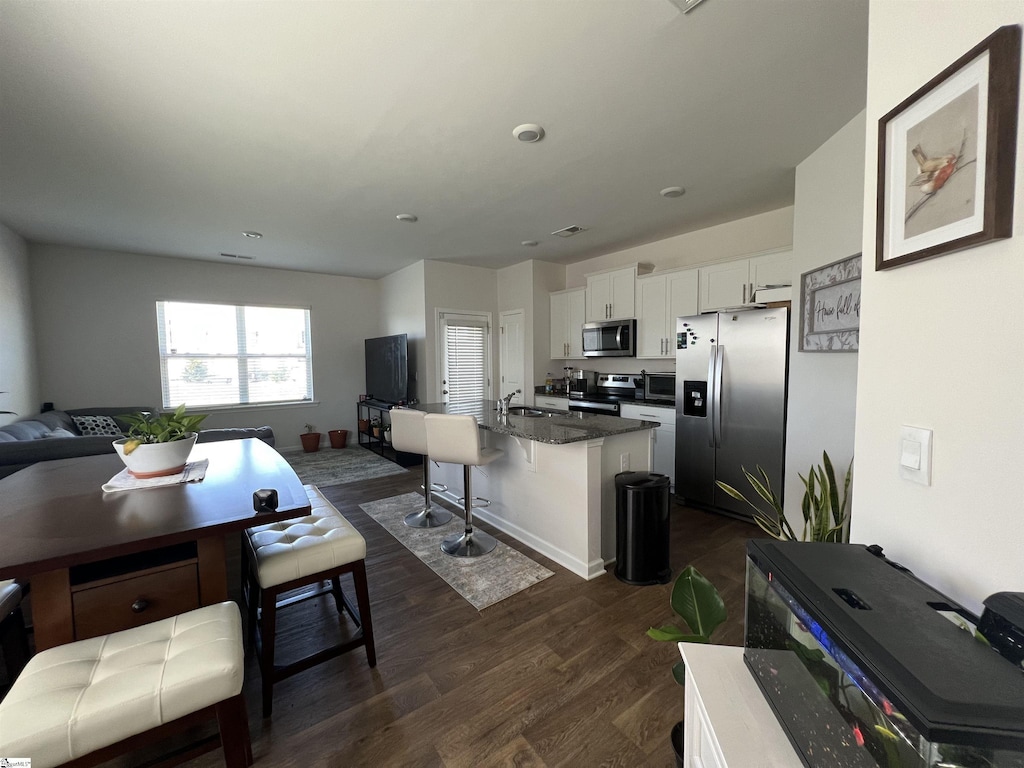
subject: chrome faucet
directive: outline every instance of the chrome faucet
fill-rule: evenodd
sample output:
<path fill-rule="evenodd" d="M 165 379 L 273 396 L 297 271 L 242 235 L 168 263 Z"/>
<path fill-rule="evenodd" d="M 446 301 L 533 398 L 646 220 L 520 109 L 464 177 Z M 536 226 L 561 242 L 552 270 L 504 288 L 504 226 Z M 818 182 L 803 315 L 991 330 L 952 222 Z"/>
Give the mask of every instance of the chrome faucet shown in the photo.
<path fill-rule="evenodd" d="M 521 393 L 522 389 L 516 389 L 511 393 L 498 400 L 498 413 L 501 415 L 508 415 L 510 404 L 515 395 Z"/>

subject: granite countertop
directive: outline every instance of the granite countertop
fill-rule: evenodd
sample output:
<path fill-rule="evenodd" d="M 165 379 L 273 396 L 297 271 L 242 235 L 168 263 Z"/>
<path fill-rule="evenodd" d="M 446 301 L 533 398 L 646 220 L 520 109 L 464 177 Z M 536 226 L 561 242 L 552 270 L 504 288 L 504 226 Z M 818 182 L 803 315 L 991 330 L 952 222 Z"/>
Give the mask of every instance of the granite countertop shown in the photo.
<path fill-rule="evenodd" d="M 499 416 L 496 409 L 496 401 L 476 401 L 467 403 L 449 405 L 437 403 L 409 406 L 430 413 L 453 413 L 473 415 L 477 420 L 481 428 L 493 432 L 550 444 L 566 444 L 637 431 L 653 429 L 659 426 L 659 422 L 637 420 L 619 417 L 577 412 L 566 413 L 539 409 L 550 415 L 540 417 L 510 416 Z"/>

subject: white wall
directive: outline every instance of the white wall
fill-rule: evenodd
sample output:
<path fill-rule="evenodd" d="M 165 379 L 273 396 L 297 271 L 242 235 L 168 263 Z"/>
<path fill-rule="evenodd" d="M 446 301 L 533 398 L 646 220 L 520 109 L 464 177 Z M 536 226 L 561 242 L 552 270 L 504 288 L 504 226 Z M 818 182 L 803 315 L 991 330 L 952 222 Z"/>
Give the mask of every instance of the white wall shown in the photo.
<path fill-rule="evenodd" d="M 435 309 L 443 309 L 491 313 L 492 358 L 491 362 L 492 378 L 498 374 L 498 346 L 494 330 L 498 323 L 496 271 L 492 269 L 459 265 L 444 262 L 426 261 L 425 266 L 426 346 L 428 358 L 426 362 L 427 379 L 420 388 L 421 398 L 424 402 L 439 402 L 438 345 Z"/>
<path fill-rule="evenodd" d="M 5 424 L 18 418 L 38 413 L 41 401 L 38 388 L 35 336 L 32 319 L 28 257 L 28 246 L 22 238 L 0 223 L 0 411 L 12 411 L 18 415 L 0 414 L 0 424 Z"/>
<path fill-rule="evenodd" d="M 853 455 L 858 353 L 799 352 L 800 318 L 800 280 L 802 273 L 860 253 L 863 224 L 863 190 L 862 175 L 865 135 L 865 116 L 863 111 L 797 167 L 793 233 L 793 292 L 790 341 L 789 402 L 787 426 L 785 508 L 788 520 L 799 535 L 803 525 L 800 506 L 805 490 L 798 474 L 807 476 L 811 465 L 822 463 L 822 451 L 828 451 L 840 483 Z"/>
<path fill-rule="evenodd" d="M 53 246 L 31 245 L 29 262 L 33 309 L 39 353 L 40 396 L 61 408 L 131 405 L 160 405 L 161 397 L 155 310 L 156 300 L 207 301 L 310 307 L 315 397 L 319 403 L 212 411 L 204 426 L 213 427 L 271 425 L 280 447 L 298 447 L 303 425 L 308 422 L 324 433 L 335 428 L 355 429 L 357 396 L 365 387 L 363 339 L 381 335 L 377 311 L 379 290 L 377 281 L 326 275 Z"/>
<path fill-rule="evenodd" d="M 873 0 L 870 7 L 863 243 L 865 262 L 857 402 L 854 541 L 882 544 L 888 556 L 906 565 L 925 581 L 977 611 L 983 598 L 998 590 L 1024 591 L 1024 542 L 1020 475 L 1024 462 L 1024 315 L 1020 307 L 1024 273 L 1024 147 L 1019 127 L 1024 126 L 1024 108 L 1018 118 L 1014 238 L 880 272 L 874 270 L 876 133 L 879 118 L 1001 25 L 1024 23 L 1024 5 L 1018 0 L 973 0 L 969 2 L 900 2 Z M 930 488 L 899 479 L 897 468 L 898 433 L 901 423 L 934 430 L 933 479 Z"/>
<path fill-rule="evenodd" d="M 426 317 L 424 277 L 424 262 L 420 261 L 381 279 L 379 317 L 382 335 L 407 333 L 409 346 L 409 373 L 410 377 L 408 397 L 410 401 L 420 399 L 423 384 L 427 379 Z"/>
<path fill-rule="evenodd" d="M 586 286 L 586 274 L 635 263 L 652 264 L 656 271 L 711 263 L 741 258 L 756 253 L 788 247 L 792 244 L 793 230 L 793 207 L 785 207 L 778 210 L 752 216 L 604 255 L 566 266 L 566 288 Z"/>

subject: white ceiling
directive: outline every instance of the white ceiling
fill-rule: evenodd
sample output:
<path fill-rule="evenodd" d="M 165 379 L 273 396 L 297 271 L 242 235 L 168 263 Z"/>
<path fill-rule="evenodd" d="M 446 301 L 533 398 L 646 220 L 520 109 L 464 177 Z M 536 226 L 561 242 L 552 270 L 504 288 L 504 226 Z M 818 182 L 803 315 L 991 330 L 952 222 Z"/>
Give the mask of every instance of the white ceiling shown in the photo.
<path fill-rule="evenodd" d="M 366 277 L 380 277 L 424 258 L 500 268 L 530 258 L 566 263 L 792 204 L 794 167 L 865 106 L 868 0 L 707 0 L 685 16 L 668 0 L 159 0 L 0 0 L 0 220 L 30 241 L 222 261 L 221 252 L 251 256 L 249 264 Z M 536 145 L 517 142 L 511 130 L 527 121 L 543 125 L 548 135 Z M 665 200 L 658 191 L 673 184 L 687 188 L 684 197 Z M 588 230 L 567 240 L 550 233 L 573 224 Z M 416 214 L 416 225 L 395 221 L 398 213 Z M 262 240 L 245 239 L 242 230 L 262 231 Z"/>

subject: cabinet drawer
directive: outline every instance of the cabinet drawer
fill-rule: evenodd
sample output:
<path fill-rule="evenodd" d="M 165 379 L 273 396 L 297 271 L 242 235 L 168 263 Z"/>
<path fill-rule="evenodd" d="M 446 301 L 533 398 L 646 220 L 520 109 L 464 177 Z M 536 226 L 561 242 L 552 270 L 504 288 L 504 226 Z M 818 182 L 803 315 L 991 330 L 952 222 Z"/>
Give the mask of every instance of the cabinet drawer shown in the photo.
<path fill-rule="evenodd" d="M 75 638 L 79 640 L 133 627 L 170 617 L 199 607 L 198 571 L 195 562 L 141 575 L 131 576 L 92 587 L 81 585 L 72 595 Z"/>

